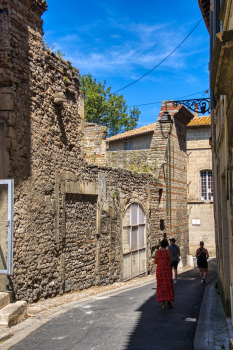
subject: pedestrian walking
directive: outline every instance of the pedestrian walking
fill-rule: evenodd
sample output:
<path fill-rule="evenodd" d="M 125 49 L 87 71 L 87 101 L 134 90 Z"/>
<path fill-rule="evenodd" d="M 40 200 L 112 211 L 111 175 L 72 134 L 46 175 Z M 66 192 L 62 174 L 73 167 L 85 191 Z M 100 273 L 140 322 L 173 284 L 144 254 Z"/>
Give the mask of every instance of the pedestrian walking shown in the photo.
<path fill-rule="evenodd" d="M 180 251 L 179 247 L 175 244 L 176 240 L 173 238 L 171 238 L 170 240 L 169 238 L 170 244 L 167 250 L 171 251 L 172 255 L 172 270 L 174 267 L 174 283 L 177 283 L 177 271 L 178 265 L 180 258 Z"/>
<path fill-rule="evenodd" d="M 206 278 L 208 270 L 208 264 L 207 260 L 209 257 L 209 255 L 207 249 L 204 248 L 204 243 L 202 240 L 200 243 L 200 248 L 197 249 L 196 254 L 197 260 L 197 264 L 198 266 L 201 279 L 201 280 L 202 283 L 206 283 Z"/>
<path fill-rule="evenodd" d="M 167 308 L 172 308 L 173 306 L 170 301 L 174 301 L 174 290 L 172 278 L 172 270 L 171 266 L 172 262 L 172 256 L 171 252 L 166 249 L 168 246 L 168 241 L 165 239 L 163 239 L 160 244 L 161 246 L 160 250 L 156 251 L 154 259 L 154 263 L 157 264 L 156 274 L 157 284 L 157 290 L 156 295 L 158 303 L 162 302 L 162 309 L 166 309 L 166 300 L 167 302 Z"/>

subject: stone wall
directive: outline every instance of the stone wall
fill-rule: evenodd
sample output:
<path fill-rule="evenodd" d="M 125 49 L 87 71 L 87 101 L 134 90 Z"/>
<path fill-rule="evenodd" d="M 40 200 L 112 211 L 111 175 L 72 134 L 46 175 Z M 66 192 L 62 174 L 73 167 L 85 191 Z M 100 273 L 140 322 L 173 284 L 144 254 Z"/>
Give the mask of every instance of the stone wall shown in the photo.
<path fill-rule="evenodd" d="M 41 37 L 42 31 L 41 15 L 46 8 L 39 0 L 14 0 L 1 2 L 0 25 L 4 32 L 4 49 L 1 53 L 0 78 L 1 93 L 0 116 L 1 135 L 5 135 L 0 148 L 0 167 L 5 169 L 4 177 L 15 180 L 14 207 L 14 274 L 7 282 L 5 277 L 1 276 L 0 281 L 1 288 L 11 290 L 14 298 L 31 302 L 96 285 L 111 283 L 122 280 L 122 219 L 126 205 L 133 202 L 139 203 L 145 212 L 147 220 L 146 259 L 146 274 L 155 271 L 151 264 L 151 251 L 157 247 L 163 235 L 160 224 L 164 217 L 159 199 L 159 182 L 153 175 L 101 166 L 91 165 L 83 161 L 84 151 L 84 123 L 83 96 L 79 90 L 78 70 L 72 67 L 70 62 L 58 58 L 54 53 L 44 50 Z M 91 145 L 97 148 L 102 136 Z M 103 128 L 94 126 L 97 129 L 104 133 Z"/>
<path fill-rule="evenodd" d="M 107 127 L 92 123 L 89 123 L 85 122 L 84 127 L 84 157 L 83 159 L 89 163 L 101 165 L 106 165 L 106 142 L 105 140 L 107 135 L 107 131 L 108 131 Z"/>
<path fill-rule="evenodd" d="M 144 172 L 148 172 L 149 171 L 147 162 L 148 150 L 140 150 L 136 151 L 130 150 L 132 151 L 115 151 L 107 152 L 106 155 L 106 163 L 108 166 L 117 167 L 124 167 L 122 168 L 138 171 Z"/>
<path fill-rule="evenodd" d="M 16 1 L 5 1 L 0 3 L 1 28 L 4 33 L 3 49 L 1 52 L 0 79 L 0 117 L 4 138 L 1 142 L 1 160 L 0 169 L 6 169 L 2 177 L 13 178 L 15 182 L 14 231 L 14 273 L 13 282 L 15 295 L 19 298 L 29 298 L 32 290 L 38 288 L 37 277 L 39 270 L 41 275 L 40 282 L 50 289 L 47 283 L 52 272 L 57 273 L 59 257 L 56 250 L 50 248 L 55 247 L 58 240 L 57 236 L 59 231 L 56 225 L 55 215 L 57 208 L 48 208 L 47 203 L 48 197 L 54 192 L 55 178 L 55 172 L 60 169 L 73 169 L 77 171 L 79 167 L 78 162 L 82 157 L 83 117 L 83 106 L 79 102 L 82 96 L 79 92 L 78 70 L 72 67 L 70 62 L 59 59 L 53 52 L 43 50 L 42 41 L 42 21 L 40 17 L 45 8 L 39 1 Z M 5 277 L 1 277 L 2 283 L 1 287 L 5 285 Z"/>
<path fill-rule="evenodd" d="M 151 251 L 158 246 L 162 236 L 159 223 L 161 214 L 159 207 L 159 184 L 153 176 L 121 169 L 113 169 L 109 167 L 97 167 L 82 163 L 78 172 L 62 171 L 56 171 L 55 182 L 48 193 L 44 193 L 44 197 L 36 198 L 40 200 L 37 207 L 30 197 L 25 196 L 24 204 L 32 208 L 30 224 L 30 231 L 23 220 L 17 215 L 15 234 L 14 274 L 13 283 L 16 299 L 24 299 L 30 302 L 64 293 L 83 289 L 95 285 L 107 284 L 122 280 L 122 220 L 125 208 L 131 202 L 137 202 L 144 208 L 147 219 L 147 250 L 146 273 L 155 271 L 151 265 Z M 21 210 L 25 215 L 25 220 L 29 211 L 24 205 Z"/>

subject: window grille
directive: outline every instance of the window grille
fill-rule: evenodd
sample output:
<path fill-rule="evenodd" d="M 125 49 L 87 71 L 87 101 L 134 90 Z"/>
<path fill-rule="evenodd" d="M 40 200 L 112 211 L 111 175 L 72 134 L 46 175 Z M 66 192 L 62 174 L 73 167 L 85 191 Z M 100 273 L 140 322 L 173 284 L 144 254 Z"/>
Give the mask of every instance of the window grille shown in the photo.
<path fill-rule="evenodd" d="M 213 199 L 213 186 L 212 171 L 208 170 L 206 171 L 201 171 L 201 200 L 204 201 L 212 201 Z"/>

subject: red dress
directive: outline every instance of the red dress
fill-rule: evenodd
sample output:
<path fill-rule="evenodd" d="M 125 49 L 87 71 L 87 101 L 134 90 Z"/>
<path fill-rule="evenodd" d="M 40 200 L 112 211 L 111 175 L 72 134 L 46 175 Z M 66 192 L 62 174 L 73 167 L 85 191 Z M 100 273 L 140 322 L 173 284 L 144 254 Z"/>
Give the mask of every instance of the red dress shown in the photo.
<path fill-rule="evenodd" d="M 158 250 L 156 254 L 157 256 L 157 267 L 156 271 L 157 285 L 157 290 L 156 294 L 158 303 L 159 302 L 166 301 L 174 301 L 174 290 L 172 276 L 172 270 L 168 253 L 168 252 L 167 248 L 166 250 Z"/>

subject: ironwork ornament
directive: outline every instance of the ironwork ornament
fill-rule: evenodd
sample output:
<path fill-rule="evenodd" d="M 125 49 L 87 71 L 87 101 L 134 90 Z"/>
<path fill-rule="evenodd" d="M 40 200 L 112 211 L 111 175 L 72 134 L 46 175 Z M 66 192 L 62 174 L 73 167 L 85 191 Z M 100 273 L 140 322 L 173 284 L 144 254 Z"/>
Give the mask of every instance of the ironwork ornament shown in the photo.
<path fill-rule="evenodd" d="M 202 98 L 200 99 L 181 100 L 173 101 L 174 100 L 169 101 L 166 101 L 167 104 L 170 103 L 175 107 L 176 107 L 179 105 L 184 105 L 188 109 L 194 112 L 201 114 L 205 114 L 206 112 L 210 113 L 210 98 Z"/>

